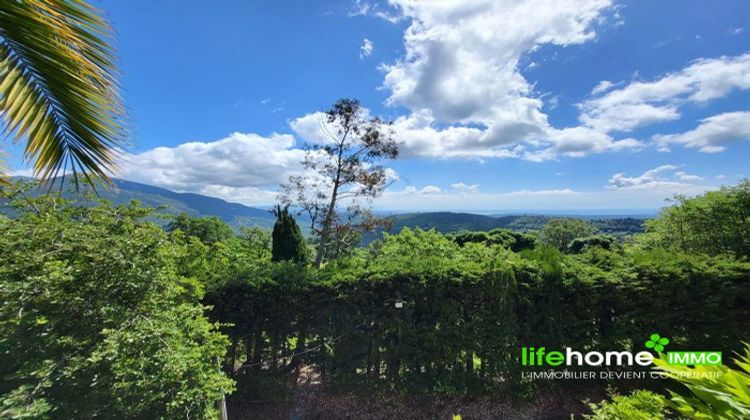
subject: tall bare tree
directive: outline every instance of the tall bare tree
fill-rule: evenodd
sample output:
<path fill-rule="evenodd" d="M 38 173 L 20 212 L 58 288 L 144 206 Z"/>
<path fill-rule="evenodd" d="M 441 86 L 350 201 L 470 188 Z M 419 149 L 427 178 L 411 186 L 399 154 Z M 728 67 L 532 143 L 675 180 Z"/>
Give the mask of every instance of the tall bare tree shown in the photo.
<path fill-rule="evenodd" d="M 340 99 L 321 117 L 320 128 L 323 135 L 321 141 L 308 146 L 308 152 L 303 162 L 306 174 L 293 176 L 282 186 L 280 201 L 284 204 L 299 208 L 309 216 L 313 233 L 317 235 L 319 239 L 314 265 L 320 266 L 332 241 L 348 241 L 356 231 L 374 229 L 376 222 L 369 209 L 372 200 L 381 194 L 389 182 L 388 170 L 378 163 L 385 159 L 395 159 L 398 155 L 398 146 L 394 139 L 390 124 L 376 117 L 371 117 L 356 99 Z M 338 210 L 342 204 L 346 204 L 345 210 Z"/>

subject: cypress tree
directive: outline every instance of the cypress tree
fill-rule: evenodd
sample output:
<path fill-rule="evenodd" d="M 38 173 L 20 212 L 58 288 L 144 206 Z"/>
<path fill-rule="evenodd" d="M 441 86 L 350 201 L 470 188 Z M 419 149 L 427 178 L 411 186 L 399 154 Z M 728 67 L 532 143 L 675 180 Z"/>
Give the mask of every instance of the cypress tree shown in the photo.
<path fill-rule="evenodd" d="M 288 206 L 283 208 L 277 206 L 276 213 L 277 219 L 274 226 L 272 234 L 272 261 L 276 262 L 281 261 L 291 261 L 299 263 L 307 263 L 306 243 L 304 238 L 298 225 L 288 210 Z"/>

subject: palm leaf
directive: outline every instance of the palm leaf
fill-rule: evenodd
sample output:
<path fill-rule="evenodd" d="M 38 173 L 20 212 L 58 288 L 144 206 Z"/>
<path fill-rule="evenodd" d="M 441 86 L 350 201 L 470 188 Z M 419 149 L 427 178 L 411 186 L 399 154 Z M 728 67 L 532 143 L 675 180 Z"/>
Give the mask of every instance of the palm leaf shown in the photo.
<path fill-rule="evenodd" d="M 109 45 L 111 30 L 107 23 L 91 6 L 80 0 L 2 0 L 0 4 L 0 108 L 5 126 L 5 136 L 13 137 L 14 142 L 26 138 L 24 158 L 32 162 L 35 175 L 43 179 L 50 179 L 66 171 L 81 172 L 90 182 L 93 177 L 108 181 L 108 175 L 114 169 L 119 148 L 123 143 L 123 110 L 118 91 L 114 51 Z"/>
<path fill-rule="evenodd" d="M 6 175 L 5 175 L 7 172 L 7 168 L 5 164 L 4 156 L 4 152 L 0 149 L 0 193 L 2 193 L 2 187 L 9 186 L 9 183 Z"/>

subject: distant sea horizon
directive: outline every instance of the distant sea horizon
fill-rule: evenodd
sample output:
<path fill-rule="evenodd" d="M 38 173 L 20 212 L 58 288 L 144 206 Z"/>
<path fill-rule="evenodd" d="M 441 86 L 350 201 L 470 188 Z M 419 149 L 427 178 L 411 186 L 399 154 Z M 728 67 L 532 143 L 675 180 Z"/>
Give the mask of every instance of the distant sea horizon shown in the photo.
<path fill-rule="evenodd" d="M 642 218 L 648 218 L 656 216 L 660 210 L 658 209 L 609 209 L 577 210 L 555 209 L 551 210 L 545 209 L 493 210 L 449 209 L 401 209 L 397 210 L 383 209 L 374 209 L 373 213 L 379 215 L 392 215 L 418 213 L 443 213 L 466 214 L 473 214 L 493 217 L 514 216 L 569 216 L 599 218 L 621 218 L 625 217 Z M 248 207 L 252 207 L 262 209 L 273 209 L 274 205 L 258 205 L 250 206 L 243 204 Z"/>
<path fill-rule="evenodd" d="M 627 217 L 638 218 L 650 218 L 656 216 L 660 210 L 656 209 L 612 209 L 590 210 L 572 210 L 560 209 L 550 210 L 546 209 L 542 210 L 538 209 L 502 210 L 459 210 L 453 209 L 449 210 L 433 209 L 411 209 L 407 210 L 374 210 L 373 213 L 380 215 L 391 215 L 415 213 L 456 213 L 473 214 L 493 217 L 514 216 L 547 216 L 601 218 L 623 218 Z"/>

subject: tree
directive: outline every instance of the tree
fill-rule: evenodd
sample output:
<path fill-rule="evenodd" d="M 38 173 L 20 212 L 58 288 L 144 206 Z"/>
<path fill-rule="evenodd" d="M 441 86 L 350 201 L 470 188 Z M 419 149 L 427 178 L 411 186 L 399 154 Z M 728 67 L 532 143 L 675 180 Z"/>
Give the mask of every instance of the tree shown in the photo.
<path fill-rule="evenodd" d="M 0 317 L 0 354 L 4 355 L 0 373 L 0 418 L 216 418 L 214 403 L 232 389 L 232 381 L 217 369 L 216 359 L 224 356 L 228 341 L 204 315 L 205 308 L 200 301 L 203 289 L 196 278 L 178 273 L 181 269 L 179 262 L 189 251 L 185 245 L 175 242 L 156 224 L 145 221 L 153 212 L 137 206 L 76 206 L 49 195 L 14 203 L 18 216 L 11 220 L 0 215 Z"/>
<path fill-rule="evenodd" d="M 372 118 L 356 99 L 340 99 L 326 112 L 320 122 L 322 137 L 320 142 L 309 146 L 308 152 L 303 162 L 308 174 L 289 177 L 288 183 L 282 186 L 280 201 L 285 205 L 297 206 L 310 217 L 312 232 L 319 238 L 314 266 L 320 267 L 332 238 L 349 238 L 351 232 L 374 229 L 378 221 L 367 208 L 372 199 L 378 197 L 388 184 L 388 170 L 377 163 L 382 159 L 395 159 L 398 155 L 398 144 L 393 140 L 390 125 L 377 117 Z M 346 211 L 340 212 L 337 207 L 344 201 L 347 205 Z"/>
<path fill-rule="evenodd" d="M 291 261 L 299 263 L 307 263 L 307 252 L 305 240 L 297 223 L 289 212 L 287 207 L 278 206 L 275 212 L 277 217 L 272 233 L 272 261 L 276 262 L 281 261 Z"/>
<path fill-rule="evenodd" d="M 180 230 L 189 236 L 194 236 L 201 240 L 204 244 L 211 245 L 219 242 L 223 242 L 234 236 L 234 232 L 230 226 L 219 218 L 215 216 L 207 217 L 197 217 L 191 216 L 186 213 L 180 213 L 167 227 L 167 231 L 172 232 L 176 230 Z"/>
<path fill-rule="evenodd" d="M 267 260 L 271 256 L 272 244 L 272 237 L 271 232 L 266 229 L 256 226 L 245 226 L 240 229 L 239 237 L 251 256 L 252 255 L 254 259 L 261 260 Z"/>
<path fill-rule="evenodd" d="M 740 257 L 750 255 L 750 181 L 746 180 L 735 186 L 726 187 L 691 198 L 675 196 L 673 205 L 662 210 L 658 217 L 646 222 L 646 233 L 640 240 L 645 246 L 672 248 L 687 252 L 698 252 L 712 255 L 727 253 Z"/>
<path fill-rule="evenodd" d="M 559 218 L 550 220 L 542 229 L 540 233 L 540 238 L 542 243 L 553 246 L 561 251 L 566 251 L 569 245 L 574 239 L 578 238 L 591 236 L 596 230 L 593 226 L 581 219 Z"/>
<path fill-rule="evenodd" d="M 117 90 L 115 56 L 109 42 L 112 31 L 108 24 L 93 7 L 81 0 L 25 0 L 0 2 L 0 113 L 6 125 L 5 132 L 14 136 L 14 141 L 26 137 L 25 158 L 34 161 L 34 173 L 44 179 L 50 179 L 68 170 L 72 170 L 77 181 L 77 173 L 82 173 L 90 183 L 92 176 L 108 180 L 107 172 L 113 168 L 116 155 L 115 150 L 123 144 L 123 110 Z"/>

